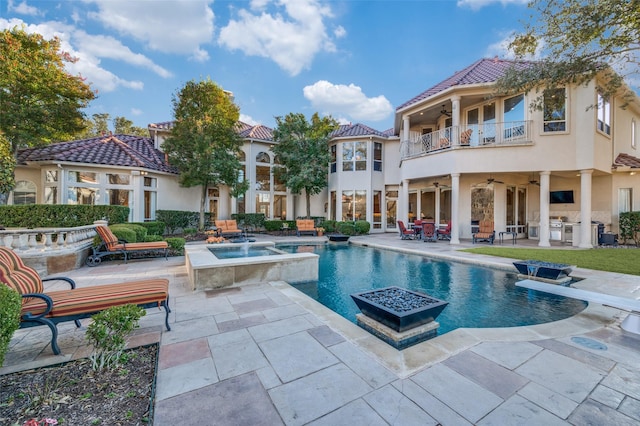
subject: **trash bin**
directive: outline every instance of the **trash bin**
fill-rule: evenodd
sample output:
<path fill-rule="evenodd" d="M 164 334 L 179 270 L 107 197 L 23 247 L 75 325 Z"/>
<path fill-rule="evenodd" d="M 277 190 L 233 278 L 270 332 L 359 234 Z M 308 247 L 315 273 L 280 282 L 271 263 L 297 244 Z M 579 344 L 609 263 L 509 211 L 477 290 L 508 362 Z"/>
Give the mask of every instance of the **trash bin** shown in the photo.
<path fill-rule="evenodd" d="M 600 245 L 610 246 L 614 246 L 617 245 L 617 234 L 609 233 L 602 233 L 600 236 Z"/>

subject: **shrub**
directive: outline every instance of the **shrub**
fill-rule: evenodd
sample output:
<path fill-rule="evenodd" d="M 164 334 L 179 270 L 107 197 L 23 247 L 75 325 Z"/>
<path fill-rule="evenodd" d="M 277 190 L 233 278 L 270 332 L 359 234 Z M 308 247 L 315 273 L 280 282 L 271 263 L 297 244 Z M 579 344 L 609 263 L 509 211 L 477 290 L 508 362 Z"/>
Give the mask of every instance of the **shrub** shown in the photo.
<path fill-rule="evenodd" d="M 20 323 L 21 301 L 22 299 L 19 293 L 0 282 L 0 367 L 3 363 L 5 354 L 14 333 L 19 327 Z"/>
<path fill-rule="evenodd" d="M 360 220 L 355 222 L 355 230 L 356 234 L 360 235 L 363 234 L 368 234 L 370 230 L 370 223 L 364 220 Z"/>
<path fill-rule="evenodd" d="M 353 222 L 338 222 L 336 226 L 339 233 L 346 235 L 355 235 L 356 233 L 355 226 Z"/>
<path fill-rule="evenodd" d="M 640 211 L 636 211 L 634 212 L 626 212 L 620 213 L 619 220 L 620 235 L 621 239 L 625 242 L 629 239 L 633 240 L 636 245 L 639 243 L 640 223 Z"/>
<path fill-rule="evenodd" d="M 180 255 L 184 254 L 184 247 L 186 242 L 184 238 L 176 237 L 169 237 L 171 238 L 166 238 L 166 240 L 169 246 L 169 248 L 177 254 Z"/>
<path fill-rule="evenodd" d="M 143 226 L 147 231 L 147 235 L 158 235 L 163 236 L 166 226 L 163 222 L 157 221 L 152 221 L 150 222 L 130 222 L 130 224 L 135 225 Z"/>
<path fill-rule="evenodd" d="M 188 227 L 190 228 L 185 228 L 183 229 L 183 233 L 186 235 L 194 235 L 197 233 L 197 229 L 196 228 Z"/>
<path fill-rule="evenodd" d="M 144 239 L 143 241 L 146 242 L 154 242 L 163 241 L 163 237 L 159 235 L 147 235 Z"/>
<path fill-rule="evenodd" d="M 138 306 L 130 304 L 112 307 L 92 316 L 92 323 L 87 327 L 86 336 L 87 340 L 93 345 L 94 349 L 90 357 L 93 370 L 101 370 L 106 367 L 111 368 L 117 367 L 121 362 L 123 353 L 127 343 L 127 338 L 133 330 L 139 327 L 138 323 L 140 318 L 146 315 L 146 311 Z"/>
<path fill-rule="evenodd" d="M 169 234 L 173 234 L 179 229 L 184 229 L 190 227 L 197 227 L 199 219 L 199 212 L 170 210 L 156 210 L 156 216 L 157 220 L 165 223 Z"/>
<path fill-rule="evenodd" d="M 282 228 L 283 221 L 281 220 L 266 220 L 268 221 L 264 221 L 264 227 L 267 232 L 272 232 L 281 230 Z"/>
<path fill-rule="evenodd" d="M 116 237 L 120 240 L 124 240 L 127 242 L 132 243 L 137 242 L 137 236 L 135 231 L 126 226 L 114 225 L 109 227 Z"/>
<path fill-rule="evenodd" d="M 336 232 L 337 226 L 337 221 L 331 220 L 326 220 L 323 222 L 323 226 L 324 228 L 327 233 L 331 233 Z"/>
<path fill-rule="evenodd" d="M 240 227 L 250 227 L 254 229 L 260 229 L 264 227 L 265 215 L 261 213 L 237 213 L 231 215 L 232 219 L 235 219 Z"/>

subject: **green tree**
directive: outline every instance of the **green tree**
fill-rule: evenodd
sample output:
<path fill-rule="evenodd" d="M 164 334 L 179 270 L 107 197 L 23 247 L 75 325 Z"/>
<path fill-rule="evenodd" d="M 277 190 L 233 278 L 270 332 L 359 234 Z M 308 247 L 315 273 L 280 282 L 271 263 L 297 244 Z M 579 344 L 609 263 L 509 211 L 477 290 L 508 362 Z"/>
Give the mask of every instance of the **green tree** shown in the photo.
<path fill-rule="evenodd" d="M 277 126 L 274 132 L 274 139 L 277 143 L 272 149 L 281 164 L 275 167 L 275 171 L 280 179 L 284 181 L 293 194 L 299 194 L 304 190 L 306 197 L 306 217 L 310 218 L 310 196 L 320 193 L 327 185 L 328 166 L 330 159 L 328 143 L 331 133 L 338 128 L 338 123 L 331 116 L 320 118 L 318 113 L 314 113 L 309 123 L 302 113 L 290 113 L 284 117 L 276 117 Z"/>
<path fill-rule="evenodd" d="M 235 129 L 239 118 L 239 109 L 228 94 L 208 78 L 202 82 L 190 81 L 172 97 L 174 123 L 170 134 L 163 144 L 163 149 L 168 154 L 170 162 L 179 169 L 179 181 L 182 186 L 187 187 L 201 186 L 199 229 L 204 229 L 204 213 L 208 187 L 216 187 L 220 185 L 228 185 L 233 196 L 237 196 L 248 189 L 246 181 L 239 181 L 241 166 L 238 156 L 242 145 L 242 140 Z"/>
<path fill-rule="evenodd" d="M 134 122 L 124 117 L 117 116 L 113 121 L 115 130 L 114 133 L 119 134 L 123 134 L 140 136 L 147 137 L 149 136 L 149 131 L 145 128 L 134 126 Z"/>
<path fill-rule="evenodd" d="M 14 170 L 16 161 L 11 149 L 9 142 L 0 131 L 0 204 L 6 204 L 6 196 L 15 186 Z"/>
<path fill-rule="evenodd" d="M 65 64 L 77 61 L 67 53 L 61 51 L 59 39 L 46 40 L 41 34 L 29 34 L 19 27 L 0 32 L 0 108 L 2 115 L 0 130 L 11 145 L 11 150 L 14 156 L 19 148 L 45 145 L 54 141 L 67 139 L 84 128 L 84 114 L 82 110 L 96 96 L 81 76 L 72 76 L 64 68 Z"/>
<path fill-rule="evenodd" d="M 636 95 L 623 84 L 623 78 L 638 73 L 640 62 L 640 0 L 532 0 L 529 4 L 532 14 L 522 33 L 516 34 L 509 47 L 519 59 L 539 54 L 545 58 L 524 69 L 510 69 L 498 83 L 498 91 L 507 93 L 527 91 L 540 88 L 549 89 L 570 84 L 584 84 L 598 76 L 599 89 L 606 97 L 620 92 L 628 101 Z M 539 97 L 536 104 L 541 106 Z"/>

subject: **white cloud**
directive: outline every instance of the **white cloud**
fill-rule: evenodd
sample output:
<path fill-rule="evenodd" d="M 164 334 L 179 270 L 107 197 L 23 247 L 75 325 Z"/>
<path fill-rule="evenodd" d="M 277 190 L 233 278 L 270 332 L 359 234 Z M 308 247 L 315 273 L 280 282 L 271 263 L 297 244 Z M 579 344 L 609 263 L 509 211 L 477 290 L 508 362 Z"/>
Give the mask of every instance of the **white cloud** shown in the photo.
<path fill-rule="evenodd" d="M 35 7 L 27 5 L 26 0 L 16 5 L 13 0 L 9 0 L 7 6 L 7 11 L 16 13 L 24 15 L 37 16 L 43 14 Z"/>
<path fill-rule="evenodd" d="M 379 121 L 388 118 L 393 111 L 392 105 L 384 96 L 368 97 L 363 93 L 361 88 L 353 84 L 347 85 L 335 84 L 322 80 L 303 88 L 304 97 L 310 101 L 314 108 L 319 109 L 322 113 L 334 115 L 343 114 L 351 117 L 356 120 L 362 120 Z"/>
<path fill-rule="evenodd" d="M 131 108 L 131 111 L 130 111 L 133 116 L 139 116 L 143 114 L 143 111 L 137 108 Z"/>
<path fill-rule="evenodd" d="M 335 37 L 338 38 L 342 38 L 346 36 L 347 32 L 345 28 L 341 26 L 339 26 L 335 28 L 334 33 Z"/>
<path fill-rule="evenodd" d="M 12 28 L 16 26 L 24 26 L 26 33 L 38 33 L 48 40 L 58 36 L 60 40 L 61 50 L 79 59 L 76 63 L 65 63 L 66 70 L 73 75 L 82 75 L 93 88 L 101 92 L 109 92 L 121 87 L 137 90 L 141 90 L 144 86 L 141 81 L 123 79 L 101 66 L 101 58 L 107 58 L 125 62 L 138 67 L 148 68 L 162 76 L 169 76 L 169 72 L 158 66 L 142 55 L 133 53 L 118 41 L 110 37 L 92 36 L 67 24 L 51 21 L 40 24 L 27 24 L 19 19 L 7 20 L 0 18 L 0 30 Z"/>
<path fill-rule="evenodd" d="M 252 118 L 251 116 L 247 115 L 241 113 L 239 119 L 241 121 L 252 126 L 261 124 L 260 122 Z"/>
<path fill-rule="evenodd" d="M 199 61 L 206 61 L 210 56 L 200 45 L 211 42 L 214 30 L 214 14 L 210 6 L 211 0 L 175 0 L 159 2 L 114 0 L 86 0 L 98 6 L 99 12 L 91 12 L 89 16 L 106 26 L 143 42 L 150 48 L 161 52 L 174 53 L 191 55 L 191 59 Z"/>
<path fill-rule="evenodd" d="M 309 68 L 316 54 L 322 51 L 335 51 L 335 46 L 327 34 L 324 19 L 332 16 L 330 7 L 321 5 L 317 0 L 280 0 L 276 1 L 262 0 L 253 0 L 250 5 L 253 10 L 242 9 L 238 11 L 238 20 L 232 20 L 220 31 L 219 44 L 231 50 L 240 50 L 246 55 L 263 57 L 271 59 L 292 76 L 299 74 L 302 70 Z M 273 6 L 273 13 L 266 13 L 267 6 Z"/>
<path fill-rule="evenodd" d="M 522 5 L 527 5 L 530 0 L 457 0 L 457 7 L 468 7 L 474 10 L 478 10 L 485 6 L 496 3 L 500 3 L 504 6 L 511 4 Z"/>

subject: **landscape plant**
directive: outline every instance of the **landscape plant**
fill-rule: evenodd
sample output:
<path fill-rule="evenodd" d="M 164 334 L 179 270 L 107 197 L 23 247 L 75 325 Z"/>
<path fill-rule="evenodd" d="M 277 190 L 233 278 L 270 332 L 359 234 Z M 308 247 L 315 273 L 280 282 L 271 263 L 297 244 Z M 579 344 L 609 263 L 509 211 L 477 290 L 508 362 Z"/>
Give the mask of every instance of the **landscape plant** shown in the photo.
<path fill-rule="evenodd" d="M 626 212 L 620 213 L 619 218 L 620 237 L 623 242 L 627 244 L 627 240 L 632 240 L 637 246 L 639 242 L 640 224 L 640 210 L 635 212 Z"/>
<path fill-rule="evenodd" d="M 14 332 L 19 328 L 20 322 L 20 316 L 22 299 L 19 293 L 0 282 L 0 367 L 3 364 L 5 355 Z"/>
<path fill-rule="evenodd" d="M 122 357 L 127 344 L 127 339 L 133 330 L 139 327 L 139 319 L 146 315 L 146 311 L 144 309 L 132 304 L 126 304 L 109 308 L 97 314 L 93 315 L 91 324 L 87 327 L 86 338 L 94 348 L 90 358 L 93 370 L 101 370 L 105 368 L 114 368 L 120 365 L 122 361 Z"/>

